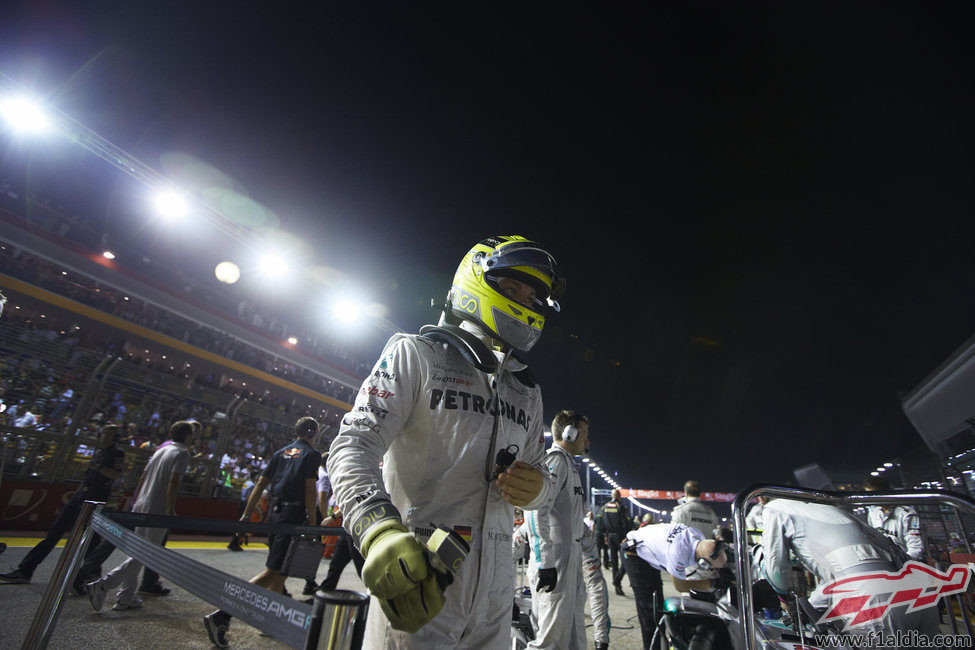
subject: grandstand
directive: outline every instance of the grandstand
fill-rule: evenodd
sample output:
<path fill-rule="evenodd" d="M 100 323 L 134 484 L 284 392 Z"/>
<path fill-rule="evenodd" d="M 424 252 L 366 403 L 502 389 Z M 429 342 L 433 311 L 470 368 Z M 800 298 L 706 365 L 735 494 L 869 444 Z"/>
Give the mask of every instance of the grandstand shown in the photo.
<path fill-rule="evenodd" d="M 135 269 L 101 256 L 98 233 L 82 219 L 33 200 L 9 182 L 0 183 L 0 286 L 9 300 L 0 328 L 0 401 L 0 430 L 4 434 L 2 502 L 24 504 L 6 512 L 6 527 L 29 530 L 46 528 L 60 504 L 62 495 L 78 483 L 94 443 L 88 422 L 115 422 L 127 430 L 127 462 L 122 491 L 130 493 L 155 445 L 162 441 L 171 422 L 193 417 L 205 425 L 199 454 L 182 485 L 181 511 L 188 515 L 234 513 L 241 485 L 251 470 L 261 468 L 267 455 L 290 440 L 295 419 L 310 414 L 323 422 L 326 437 L 334 434 L 368 367 L 336 342 L 289 324 L 286 316 L 259 307 L 257 299 L 245 300 L 157 260 Z M 13 426 L 19 415 L 30 409 L 39 419 L 29 430 Z M 8 498 L 17 490 L 45 496 L 42 500 Z"/>

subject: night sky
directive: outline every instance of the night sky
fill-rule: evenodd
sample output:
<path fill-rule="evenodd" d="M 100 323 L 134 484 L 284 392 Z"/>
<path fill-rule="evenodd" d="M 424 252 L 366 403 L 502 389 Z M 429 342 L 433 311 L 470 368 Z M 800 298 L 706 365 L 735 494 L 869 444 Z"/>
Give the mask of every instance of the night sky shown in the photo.
<path fill-rule="evenodd" d="M 220 170 L 277 217 L 277 228 L 305 241 L 304 263 L 337 268 L 366 298 L 389 306 L 389 319 L 410 332 L 437 318 L 429 299 L 443 299 L 456 264 L 471 245 L 487 235 L 517 233 L 541 241 L 554 253 L 569 280 L 567 294 L 530 358 L 545 395 L 546 420 L 565 407 L 591 415 L 594 457 L 627 487 L 679 490 L 685 478 L 698 478 L 706 490 L 735 491 L 754 481 L 790 481 L 793 468 L 813 462 L 859 475 L 922 444 L 900 409 L 898 391 L 909 391 L 975 331 L 974 4 L 963 3 L 689 3 L 609 3 L 529 9 L 495 3 L 34 2 L 0 10 L 0 70 L 151 167 L 173 174 L 187 155 Z M 106 232 L 205 275 L 234 248 L 161 231 L 138 220 L 134 184 L 90 155 L 6 144 L 5 174 L 25 174 L 34 184 L 58 165 L 77 171 L 46 183 L 68 207 L 83 204 L 103 219 Z M 370 360 L 378 354 L 384 335 L 349 340 Z M 280 304 L 307 319 L 309 303 Z"/>

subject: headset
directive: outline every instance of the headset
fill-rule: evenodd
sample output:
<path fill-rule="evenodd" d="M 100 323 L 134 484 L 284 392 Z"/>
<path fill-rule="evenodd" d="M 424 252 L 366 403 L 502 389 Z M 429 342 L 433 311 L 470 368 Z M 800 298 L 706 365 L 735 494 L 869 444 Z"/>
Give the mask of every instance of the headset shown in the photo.
<path fill-rule="evenodd" d="M 570 424 L 563 428 L 561 436 L 563 441 L 571 444 L 577 439 L 579 434 L 578 429 L 575 425 Z"/>
<path fill-rule="evenodd" d="M 730 561 L 731 557 L 728 552 L 726 543 L 718 541 L 711 555 L 707 558 L 698 558 L 697 563 L 700 568 L 706 570 L 712 570 L 712 563 L 717 560 L 721 552 L 725 550 L 726 561 Z"/>

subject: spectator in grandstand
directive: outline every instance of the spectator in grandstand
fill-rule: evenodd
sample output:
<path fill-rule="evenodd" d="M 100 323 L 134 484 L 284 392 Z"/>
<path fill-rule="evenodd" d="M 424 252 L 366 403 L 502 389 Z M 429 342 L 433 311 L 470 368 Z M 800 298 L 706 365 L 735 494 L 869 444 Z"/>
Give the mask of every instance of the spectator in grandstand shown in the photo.
<path fill-rule="evenodd" d="M 344 526 L 365 558 L 362 581 L 379 600 L 382 610 L 369 615 L 365 642 L 405 648 L 508 646 L 514 582 L 510 543 L 515 506 L 530 510 L 548 502 L 555 490 L 545 464 L 541 391 L 516 353 L 529 351 L 539 339 L 548 309 L 556 307 L 564 285 L 552 256 L 535 243 L 518 236 L 491 237 L 473 246 L 458 266 L 439 326 L 425 326 L 418 336 L 400 333 L 392 335 L 331 445 L 328 467 L 339 507 L 345 516 Z M 449 590 L 442 591 L 425 542 L 432 521 L 463 532 L 479 543 L 455 573 Z"/>
<path fill-rule="evenodd" d="M 867 519 L 869 524 L 895 542 L 902 551 L 912 559 L 923 562 L 925 554 L 925 547 L 918 515 L 914 508 L 905 505 L 885 506 L 875 506 L 867 506 Z M 885 478 L 879 476 L 868 479 L 864 484 L 864 491 L 890 491 L 890 486 Z"/>
<path fill-rule="evenodd" d="M 38 414 L 40 410 L 36 404 L 32 404 L 27 407 L 21 415 L 20 413 L 14 422 L 14 427 L 21 428 L 36 428 L 39 422 Z"/>
<path fill-rule="evenodd" d="M 149 460 L 136 489 L 132 511 L 137 512 L 175 516 L 175 505 L 181 479 L 187 468 L 190 457 L 188 445 L 192 443 L 194 428 L 188 421 L 178 421 L 170 429 L 171 444 L 160 447 Z M 142 565 L 130 557 L 103 577 L 85 585 L 90 602 L 96 611 L 100 611 L 109 589 L 120 586 L 113 609 L 120 610 L 139 608 L 144 603 L 135 595 L 138 570 Z M 163 528 L 136 527 L 135 533 L 157 544 L 162 544 L 168 530 Z"/>
<path fill-rule="evenodd" d="M 314 521 L 318 495 L 316 487 L 322 456 L 312 445 L 317 437 L 319 430 L 318 422 L 310 417 L 302 417 L 295 424 L 296 440 L 276 452 L 252 491 L 239 521 L 248 521 L 264 490 L 268 489 L 271 496 L 271 512 L 268 517 L 268 524 L 298 524 Z M 291 540 L 290 536 L 269 534 L 267 543 L 269 548 L 264 571 L 252 578 L 249 582 L 283 594 L 286 576 L 280 573 Z M 219 647 L 228 647 L 226 636 L 233 615 L 223 610 L 218 610 L 204 617 L 203 622 L 212 643 Z"/>
<path fill-rule="evenodd" d="M 85 500 L 107 501 L 110 495 L 113 481 L 121 476 L 124 457 L 124 453 L 117 444 L 119 428 L 113 425 L 108 425 L 101 429 L 99 441 L 100 448 L 92 457 L 85 471 L 82 484 L 61 510 L 44 539 L 32 548 L 14 571 L 0 574 L 0 581 L 17 584 L 29 583 L 36 568 L 48 555 L 63 535 L 71 530 Z"/>

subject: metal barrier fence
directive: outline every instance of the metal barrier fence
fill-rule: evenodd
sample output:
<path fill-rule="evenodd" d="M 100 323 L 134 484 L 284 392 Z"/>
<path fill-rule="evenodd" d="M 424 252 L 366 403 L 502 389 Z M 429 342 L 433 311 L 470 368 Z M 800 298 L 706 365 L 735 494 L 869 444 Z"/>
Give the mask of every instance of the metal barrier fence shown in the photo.
<path fill-rule="evenodd" d="M 205 457 L 192 463 L 182 484 L 181 493 L 190 496 L 230 496 L 238 491 L 246 476 L 231 478 L 221 471 L 220 462 L 226 453 L 266 457 L 294 438 L 293 428 L 296 416 L 273 404 L 265 404 L 200 384 L 187 377 L 145 366 L 134 360 L 79 346 L 72 337 L 70 324 L 64 329 L 36 329 L 32 324 L 6 321 L 0 331 L 0 374 L 4 391 L 0 395 L 7 409 L 0 412 L 0 430 L 6 467 L 2 476 L 19 479 L 36 479 L 54 483 L 77 483 L 82 479 L 86 464 L 97 445 L 96 433 L 84 426 L 98 413 L 103 423 L 135 424 L 138 436 L 165 440 L 170 422 L 195 416 L 205 427 L 201 447 Z M 127 446 L 123 486 L 136 485 L 150 453 Z M 14 428 L 16 418 L 35 403 L 42 414 L 38 428 Z M 12 416 L 15 405 L 21 412 Z M 321 405 L 335 411 L 333 405 Z"/>
<path fill-rule="evenodd" d="M 125 512 L 102 511 L 103 504 L 87 501 L 75 523 L 22 646 L 23 650 L 37 650 L 46 648 L 57 621 L 65 593 L 78 568 L 92 534 L 97 533 L 128 555 L 194 595 L 294 648 L 326 648 L 330 650 L 356 650 L 361 647 L 369 601 L 369 596 L 353 592 L 318 592 L 312 606 L 236 577 L 155 544 L 133 532 L 135 526 L 171 528 L 228 534 L 233 532 L 290 535 L 345 535 L 343 528 L 282 524 L 248 523 Z"/>
<path fill-rule="evenodd" d="M 732 517 L 735 546 L 735 559 L 737 575 L 738 605 L 741 621 L 739 647 L 745 650 L 758 650 L 752 594 L 751 569 L 751 555 L 748 551 L 748 535 L 745 517 L 747 504 L 759 497 L 773 497 L 835 506 L 850 509 L 874 505 L 906 505 L 938 508 L 953 512 L 956 526 L 962 531 L 962 538 L 967 540 L 962 514 L 967 519 L 975 516 L 975 502 L 966 497 L 948 492 L 916 491 L 879 492 L 831 492 L 762 484 L 756 484 L 738 493 L 732 504 Z M 974 636 L 966 605 L 960 594 L 954 596 L 969 638 Z M 953 633 L 958 634 L 957 623 L 949 610 L 949 617 Z"/>

